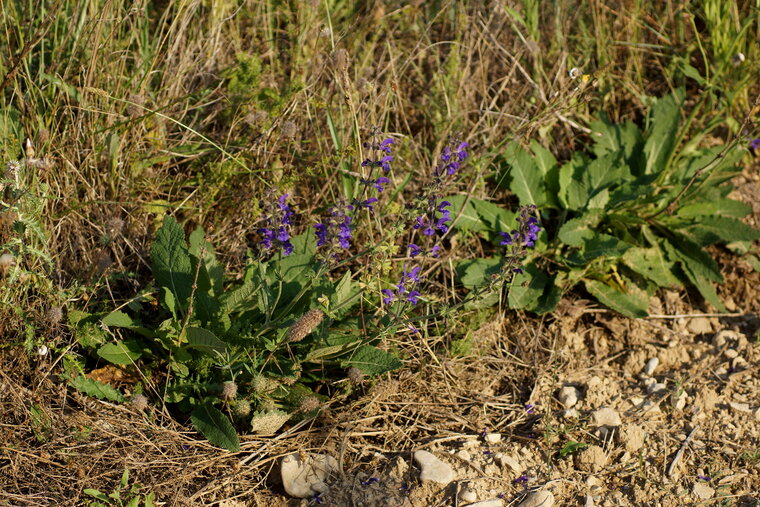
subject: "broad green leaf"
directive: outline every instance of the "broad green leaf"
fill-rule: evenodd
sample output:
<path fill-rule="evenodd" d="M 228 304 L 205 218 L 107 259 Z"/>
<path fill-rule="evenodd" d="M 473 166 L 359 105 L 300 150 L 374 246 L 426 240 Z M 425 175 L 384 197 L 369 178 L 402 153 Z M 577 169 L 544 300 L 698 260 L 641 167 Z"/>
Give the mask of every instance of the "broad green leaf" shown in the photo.
<path fill-rule="evenodd" d="M 270 435 L 275 433 L 291 418 L 290 414 L 280 410 L 273 410 L 265 412 L 254 412 L 251 421 L 251 433 Z"/>
<path fill-rule="evenodd" d="M 234 313 L 241 312 L 257 308 L 258 302 L 256 294 L 261 287 L 261 279 L 256 278 L 245 281 L 243 285 L 235 289 L 226 291 L 220 298 L 220 307 L 221 313 L 228 315 Z"/>
<path fill-rule="evenodd" d="M 504 161 L 508 167 L 502 169 L 507 171 L 511 180 L 510 189 L 519 199 L 521 205 L 529 205 L 534 204 L 539 207 L 544 205 L 546 201 L 546 186 L 540 170 L 530 154 L 519 146 L 513 143 L 508 146 L 504 154 Z"/>
<path fill-rule="evenodd" d="M 224 266 L 221 265 L 216 258 L 215 252 L 212 244 L 205 239 L 205 231 L 200 226 L 189 235 L 189 252 L 199 260 L 203 251 L 203 256 L 204 276 L 207 280 L 214 294 L 218 296 L 223 293 L 224 271 Z M 199 286 L 202 287 L 200 283 L 200 275 L 199 278 Z"/>
<path fill-rule="evenodd" d="M 293 252 L 288 256 L 279 257 L 277 262 L 270 263 L 270 271 L 269 278 L 270 284 L 274 282 L 278 279 L 285 283 L 295 281 L 305 282 L 307 277 L 314 272 L 315 263 L 316 241 L 314 233 L 310 230 L 292 238 L 291 242 L 294 248 Z M 278 278 L 273 273 L 279 273 L 282 278 Z"/>
<path fill-rule="evenodd" d="M 700 246 L 676 232 L 672 237 L 665 240 L 662 244 L 669 259 L 675 261 L 680 261 L 683 265 L 687 265 L 690 271 L 696 275 L 717 283 L 721 283 L 723 279 L 718 266 L 715 262 Z"/>
<path fill-rule="evenodd" d="M 651 108 L 650 112 L 649 127 L 646 133 L 646 142 L 644 146 L 644 152 L 646 159 L 645 174 L 658 173 L 665 170 L 678 142 L 678 130 L 681 117 L 681 107 L 683 102 L 684 92 L 682 88 L 672 94 L 658 99 Z"/>
<path fill-rule="evenodd" d="M 599 210 L 590 210 L 580 217 L 569 220 L 561 227 L 558 233 L 558 238 L 564 243 L 570 246 L 581 246 L 587 241 L 594 237 L 596 228 L 604 217 L 604 213 Z"/>
<path fill-rule="evenodd" d="M 723 312 L 727 311 L 721 300 L 719 298 L 715 289 L 710 280 L 693 270 L 690 264 L 682 261 L 681 267 L 687 277 L 705 299 L 707 301 L 713 305 L 717 310 Z"/>
<path fill-rule="evenodd" d="M 401 361 L 394 355 L 390 353 L 369 345 L 365 345 L 358 348 L 347 360 L 343 362 L 343 367 L 354 367 L 358 368 L 368 375 L 373 376 L 381 374 L 385 372 L 400 368 L 402 365 Z"/>
<path fill-rule="evenodd" d="M 492 275 L 497 274 L 501 271 L 502 258 L 497 256 L 493 258 L 478 258 L 464 261 L 459 263 L 456 268 L 457 273 L 461 284 L 466 288 L 471 290 L 487 284 L 490 280 Z"/>
<path fill-rule="evenodd" d="M 681 232 L 689 236 L 698 244 L 702 246 L 718 243 L 728 243 L 738 241 L 753 241 L 760 238 L 760 231 L 734 218 L 717 216 L 706 216 L 698 219 L 694 224 L 681 229 Z"/>
<path fill-rule="evenodd" d="M 329 306 L 332 318 L 339 319 L 346 315 L 359 301 L 359 295 L 361 291 L 357 284 L 352 281 L 352 273 L 348 270 L 334 288 L 334 290 L 330 296 L 329 300 L 330 306 Z"/>
<path fill-rule="evenodd" d="M 732 199 L 724 198 L 719 200 L 709 201 L 693 202 L 680 207 L 676 212 L 676 216 L 687 218 L 692 218 L 706 216 L 715 216 L 741 218 L 750 213 L 752 209 L 750 205 Z"/>
<path fill-rule="evenodd" d="M 162 303 L 167 310 L 169 310 L 175 320 L 178 318 L 178 310 L 175 296 L 171 291 L 171 290 L 165 287 L 161 287 L 160 292 L 159 298 Z"/>
<path fill-rule="evenodd" d="M 559 165 L 556 159 L 550 151 L 539 144 L 537 141 L 533 140 L 530 145 L 534 156 L 534 160 L 538 168 L 541 172 L 543 180 L 545 181 L 546 193 L 546 202 L 544 207 L 560 208 L 560 202 L 558 197 L 559 191 Z"/>
<path fill-rule="evenodd" d="M 187 303 L 191 294 L 194 276 L 191 258 L 185 240 L 184 229 L 170 216 L 164 216 L 162 227 L 157 231 L 156 239 L 151 248 L 151 261 L 153 273 L 158 285 L 170 289 L 175 296 L 178 303 L 184 307 Z"/>
<path fill-rule="evenodd" d="M 641 152 L 643 145 L 643 140 L 640 129 L 632 121 L 627 121 L 623 124 L 612 124 L 603 112 L 598 119 L 594 121 L 590 125 L 594 142 L 593 150 L 597 157 L 601 157 L 611 153 L 621 155 L 634 174 L 639 175 L 643 169 L 641 157 Z"/>
<path fill-rule="evenodd" d="M 100 347 L 97 352 L 98 356 L 113 364 L 122 365 L 131 365 L 142 356 L 142 346 L 136 340 L 126 340 L 113 343 L 108 343 Z"/>
<path fill-rule="evenodd" d="M 213 444 L 223 448 L 231 452 L 238 452 L 240 448 L 239 438 L 232 424 L 227 416 L 217 409 L 207 403 L 200 406 L 193 411 L 191 415 L 191 420 L 195 429 L 201 433 Z"/>
<path fill-rule="evenodd" d="M 640 289 L 629 281 L 625 292 L 602 282 L 597 280 L 585 280 L 585 286 L 588 292 L 604 305 L 626 316 L 633 318 L 640 318 L 648 316 L 648 296 L 646 291 Z"/>
<path fill-rule="evenodd" d="M 682 284 L 673 273 L 674 263 L 666 259 L 662 251 L 658 247 L 643 248 L 638 247 L 630 249 L 623 254 L 622 260 L 630 269 L 653 282 L 659 287 L 678 287 Z"/>
<path fill-rule="evenodd" d="M 138 325 L 134 322 L 130 316 L 123 312 L 119 311 L 114 311 L 102 318 L 102 323 L 109 327 L 116 327 L 125 328 L 134 327 Z"/>
<path fill-rule="evenodd" d="M 334 345 L 330 345 L 312 350 L 304 357 L 303 362 L 312 362 L 329 358 L 334 358 L 344 354 L 346 352 L 355 348 L 359 345 L 359 342 L 355 336 L 353 336 L 345 342 Z"/>
<path fill-rule="evenodd" d="M 194 327 L 188 327 L 186 330 L 187 342 L 187 346 L 191 348 L 195 348 L 203 351 L 211 355 L 215 352 L 224 353 L 227 349 L 227 344 L 214 335 L 212 332 L 202 328 Z"/>
<path fill-rule="evenodd" d="M 457 219 L 453 226 L 458 229 L 466 229 L 478 232 L 507 231 L 515 227 L 515 213 L 512 212 L 492 202 L 474 198 L 467 199 L 466 195 L 452 195 L 444 199 L 452 203 L 451 211 L 452 216 Z"/>
<path fill-rule="evenodd" d="M 586 239 L 583 244 L 579 253 L 586 262 L 602 257 L 610 259 L 618 258 L 624 254 L 633 245 L 620 240 L 613 236 L 605 234 L 595 234 L 590 238 Z"/>
<path fill-rule="evenodd" d="M 509 289 L 508 300 L 509 307 L 513 309 L 529 309 L 535 305 L 543 293 L 550 278 L 542 271 L 537 268 L 532 262 L 523 267 L 524 273 L 516 274 Z"/>
<path fill-rule="evenodd" d="M 127 400 L 121 392 L 110 385 L 91 379 L 81 375 L 77 375 L 74 379 L 70 381 L 70 384 L 79 391 L 90 396 L 116 402 L 123 402 Z"/>
<path fill-rule="evenodd" d="M 590 191 L 585 180 L 583 178 L 583 169 L 588 165 L 589 161 L 588 157 L 581 153 L 576 153 L 571 160 L 560 167 L 559 172 L 559 200 L 567 210 L 583 210 L 586 206 L 590 195 Z"/>

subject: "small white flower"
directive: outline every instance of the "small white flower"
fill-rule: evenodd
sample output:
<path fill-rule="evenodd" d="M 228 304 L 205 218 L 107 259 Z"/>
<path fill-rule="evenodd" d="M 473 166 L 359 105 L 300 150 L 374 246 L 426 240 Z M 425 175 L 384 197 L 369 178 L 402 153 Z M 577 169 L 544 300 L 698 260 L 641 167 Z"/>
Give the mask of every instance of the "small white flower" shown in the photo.
<path fill-rule="evenodd" d="M 37 353 L 38 351 L 39 356 L 44 357 L 47 355 L 49 350 L 46 345 L 43 345 L 39 347 Z"/>
<path fill-rule="evenodd" d="M 743 53 L 739 52 L 732 57 L 731 60 L 732 65 L 736 67 L 737 66 L 741 65 L 745 60 L 745 56 Z"/>
<path fill-rule="evenodd" d="M 581 73 L 580 69 L 576 67 L 574 67 L 570 69 L 568 74 L 571 79 L 574 79 L 578 77 Z"/>

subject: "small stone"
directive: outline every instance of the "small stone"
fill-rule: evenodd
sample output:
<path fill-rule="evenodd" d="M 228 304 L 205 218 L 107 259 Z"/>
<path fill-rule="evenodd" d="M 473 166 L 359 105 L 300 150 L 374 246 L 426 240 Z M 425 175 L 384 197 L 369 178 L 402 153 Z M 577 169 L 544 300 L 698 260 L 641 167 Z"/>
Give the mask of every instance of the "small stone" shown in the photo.
<path fill-rule="evenodd" d="M 661 413 L 661 409 L 659 406 L 659 401 L 647 400 L 641 404 L 640 408 L 642 412 L 648 415 L 652 415 L 656 414 Z"/>
<path fill-rule="evenodd" d="M 463 449 L 456 453 L 456 456 L 464 461 L 465 461 L 469 462 L 471 460 L 471 456 L 469 452 Z"/>
<path fill-rule="evenodd" d="M 563 418 L 570 419 L 576 419 L 580 416 L 579 415 L 578 411 L 574 408 L 572 408 L 567 410 L 563 411 L 562 416 Z"/>
<path fill-rule="evenodd" d="M 607 460 L 606 454 L 603 448 L 597 445 L 592 445 L 575 455 L 575 465 L 579 470 L 587 472 L 598 472 L 603 468 Z"/>
<path fill-rule="evenodd" d="M 657 383 L 656 379 L 651 377 L 646 377 L 645 379 L 644 377 L 643 383 L 646 388 L 648 388 L 653 385 Z"/>
<path fill-rule="evenodd" d="M 753 414 L 754 418 L 756 421 L 760 421 L 760 407 L 754 409 Z"/>
<path fill-rule="evenodd" d="M 500 442 L 501 440 L 501 434 L 499 433 L 489 433 L 485 435 L 485 441 L 490 444 L 496 444 Z"/>
<path fill-rule="evenodd" d="M 680 393 L 680 395 L 676 401 L 675 405 L 675 409 L 680 411 L 684 409 L 686 405 L 688 396 L 685 391 Z"/>
<path fill-rule="evenodd" d="M 424 481 L 432 481 L 444 485 L 448 484 L 455 479 L 455 472 L 450 465 L 442 461 L 428 451 L 420 450 L 414 453 L 414 459 L 421 469 L 420 479 Z"/>
<path fill-rule="evenodd" d="M 750 413 L 751 411 L 750 407 L 748 403 L 730 402 L 729 403 L 730 407 L 735 410 L 739 412 Z"/>
<path fill-rule="evenodd" d="M 699 498 L 704 500 L 712 498 L 715 492 L 715 490 L 705 483 L 701 482 L 696 482 L 693 486 L 692 490 L 693 494 Z"/>
<path fill-rule="evenodd" d="M 741 356 L 737 356 L 737 357 L 733 359 L 731 365 L 734 372 L 745 370 L 748 366 L 748 364 L 746 360 Z"/>
<path fill-rule="evenodd" d="M 322 454 L 308 455 L 303 462 L 297 453 L 283 457 L 281 464 L 281 475 L 284 488 L 288 495 L 297 498 L 305 498 L 326 492 L 328 488 L 325 482 L 329 475 L 338 470 L 338 461 L 331 456 Z"/>
<path fill-rule="evenodd" d="M 661 392 L 663 392 L 667 390 L 667 388 L 666 384 L 662 383 L 655 383 L 647 386 L 647 390 L 646 388 L 648 394 L 655 394 Z"/>
<path fill-rule="evenodd" d="M 558 399 L 567 409 L 571 408 L 577 404 L 580 393 L 576 387 L 572 386 L 565 386 L 560 389 L 558 395 Z"/>
<path fill-rule="evenodd" d="M 704 334 L 713 332 L 712 326 L 709 318 L 703 317 L 699 317 L 690 319 L 687 325 L 687 329 L 692 333 L 697 334 Z"/>
<path fill-rule="evenodd" d="M 474 503 L 468 505 L 467 507 L 503 507 L 503 501 L 500 499 L 494 499 L 490 500 L 487 500 Z"/>
<path fill-rule="evenodd" d="M 517 507 L 549 507 L 553 506 L 554 500 L 553 494 L 547 490 L 540 490 L 529 493 Z"/>
<path fill-rule="evenodd" d="M 616 435 L 618 442 L 623 445 L 627 452 L 634 453 L 643 447 L 646 436 L 644 429 L 641 426 L 632 424 L 627 424 L 620 427 Z"/>
<path fill-rule="evenodd" d="M 504 466 L 508 467 L 517 475 L 521 474 L 525 469 L 518 461 L 518 460 L 511 456 L 499 453 L 495 456 L 495 460 L 500 466 L 504 467 Z"/>
<path fill-rule="evenodd" d="M 622 422 L 620 417 L 617 411 L 609 407 L 601 407 L 593 412 L 591 415 L 592 424 L 596 426 L 608 426 L 612 427 L 619 426 Z"/>
<path fill-rule="evenodd" d="M 734 349 L 733 348 L 729 348 L 724 351 L 724 353 L 725 357 L 729 359 L 733 359 L 737 357 L 738 356 L 738 352 Z"/>
<path fill-rule="evenodd" d="M 465 488 L 460 491 L 459 496 L 459 500 L 462 502 L 471 503 L 477 501 L 477 493 L 473 490 L 469 488 Z"/>
<path fill-rule="evenodd" d="M 651 376 L 659 365 L 659 358 L 657 357 L 653 357 L 649 359 L 645 365 L 644 369 L 644 373 Z"/>

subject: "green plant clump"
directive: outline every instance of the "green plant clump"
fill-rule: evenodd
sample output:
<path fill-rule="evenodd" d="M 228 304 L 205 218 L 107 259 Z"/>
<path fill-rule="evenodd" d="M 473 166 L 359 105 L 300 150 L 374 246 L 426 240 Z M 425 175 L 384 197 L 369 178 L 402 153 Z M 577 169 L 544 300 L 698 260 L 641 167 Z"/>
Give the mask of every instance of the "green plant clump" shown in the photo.
<path fill-rule="evenodd" d="M 682 140 L 681 120 L 684 92 L 679 91 L 653 102 L 643 130 L 630 121 L 615 125 L 601 115 L 591 126 L 593 142 L 588 152 L 576 152 L 565 164 L 560 164 L 547 149 L 534 142 L 527 151 L 515 143 L 508 144 L 500 159 L 499 184 L 515 194 L 522 205 L 535 204 L 541 211 L 548 239 L 539 243 L 509 296 L 510 306 L 542 313 L 554 310 L 561 293 L 579 285 L 605 306 L 631 317 L 647 316 L 650 295 L 660 287 L 693 287 L 715 308 L 726 311 L 712 284 L 723 281 L 719 266 L 705 250 L 709 245 L 724 244 L 741 252 L 749 250 L 749 242 L 760 238 L 760 233 L 740 220 L 751 211 L 749 206 L 728 197 L 733 187 L 727 181 L 740 172 L 738 163 L 747 150 L 737 144 L 700 148 Z M 465 265 L 461 272 L 463 279 L 488 269 L 490 259 L 481 259 Z"/>

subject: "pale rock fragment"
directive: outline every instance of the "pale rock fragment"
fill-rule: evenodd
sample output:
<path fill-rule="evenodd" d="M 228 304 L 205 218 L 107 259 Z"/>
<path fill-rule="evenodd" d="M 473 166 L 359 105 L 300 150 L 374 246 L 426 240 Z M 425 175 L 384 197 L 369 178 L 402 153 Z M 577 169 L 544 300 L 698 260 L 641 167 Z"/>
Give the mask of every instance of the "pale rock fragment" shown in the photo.
<path fill-rule="evenodd" d="M 335 473 L 338 469 L 338 461 L 331 456 L 322 454 L 308 455 L 303 462 L 297 453 L 283 457 L 281 464 L 281 476 L 284 488 L 288 495 L 298 498 L 305 498 L 328 491 L 326 481 L 331 473 Z"/>
<path fill-rule="evenodd" d="M 594 426 L 599 426 L 614 427 L 619 426 L 622 422 L 620 416 L 617 411 L 609 407 L 601 407 L 593 412 L 591 415 L 591 421 Z"/>
<path fill-rule="evenodd" d="M 421 450 L 414 452 L 414 459 L 421 468 L 420 479 L 423 481 L 430 481 L 445 485 L 453 481 L 455 477 L 454 471 L 450 465 L 442 461 L 428 451 Z"/>
<path fill-rule="evenodd" d="M 558 394 L 558 398 L 561 403 L 568 409 L 569 409 L 576 405 L 578 401 L 580 395 L 580 391 L 576 387 L 572 386 L 565 386 L 560 389 Z"/>
<path fill-rule="evenodd" d="M 485 435 L 485 441 L 490 444 L 496 444 L 500 442 L 501 440 L 501 434 L 499 433 L 489 433 Z"/>
<path fill-rule="evenodd" d="M 540 490 L 529 493 L 517 507 L 552 507 L 554 503 L 554 495 L 549 490 Z"/>
<path fill-rule="evenodd" d="M 693 485 L 692 491 L 694 495 L 703 500 L 706 500 L 712 498 L 715 492 L 715 490 L 705 483 L 701 482 L 698 482 Z"/>
<path fill-rule="evenodd" d="M 651 357 L 647 362 L 644 368 L 644 373 L 651 376 L 654 372 L 659 364 L 659 358 L 657 357 Z"/>

